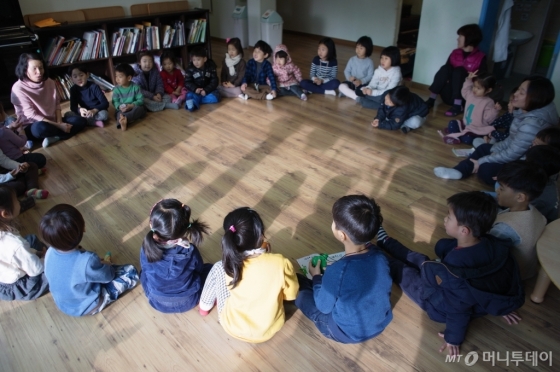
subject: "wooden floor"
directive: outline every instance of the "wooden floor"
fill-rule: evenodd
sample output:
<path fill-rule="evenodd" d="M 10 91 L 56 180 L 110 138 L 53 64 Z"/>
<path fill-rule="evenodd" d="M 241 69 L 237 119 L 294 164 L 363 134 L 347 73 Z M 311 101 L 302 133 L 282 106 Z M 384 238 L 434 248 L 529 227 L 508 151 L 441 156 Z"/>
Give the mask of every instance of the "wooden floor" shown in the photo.
<path fill-rule="evenodd" d="M 87 227 L 82 246 L 101 255 L 110 250 L 116 263 L 132 263 L 138 266 L 141 242 L 148 229 L 148 213 L 155 202 L 164 197 L 175 197 L 192 207 L 193 216 L 209 223 L 213 232 L 200 248 L 203 258 L 212 263 L 220 259 L 221 224 L 225 215 L 235 207 L 247 205 L 259 211 L 265 222 L 273 250 L 293 259 L 317 252 L 336 253 L 344 248 L 332 237 L 330 209 L 334 201 L 345 194 L 362 193 L 372 196 L 381 204 L 387 233 L 411 247 L 433 257 L 433 244 L 446 235 L 442 226 L 447 197 L 457 192 L 487 188 L 474 178 L 462 182 L 440 180 L 433 175 L 433 166 L 455 164 L 457 160 L 435 132 L 446 124 L 443 104 L 431 113 L 424 127 L 409 134 L 371 129 L 370 123 L 375 111 L 363 109 L 347 98 L 313 95 L 305 103 L 292 96 L 268 102 L 227 98 L 217 105 L 209 105 L 192 114 L 184 110 L 152 114 L 123 133 L 112 122 L 105 129 L 93 128 L 67 141 L 39 150 L 47 156 L 49 172 L 40 181 L 52 194 L 20 217 L 21 234 L 36 233 L 40 216 L 57 203 L 73 203 L 84 215 Z M 489 316 L 472 322 L 461 353 L 478 352 L 479 360 L 472 368 L 461 363 L 445 364 L 445 355 L 437 352 L 442 340 L 437 335 L 445 326 L 434 322 L 393 285 L 394 319 L 379 337 L 358 345 L 343 345 L 325 339 L 303 315 L 289 304 L 290 317 L 281 331 L 265 344 L 248 344 L 228 337 L 217 321 L 217 312 L 201 319 L 197 311 L 168 316 L 150 308 L 140 285 L 97 316 L 72 319 L 57 310 L 50 294 L 32 302 L 0 302 L 0 370 L 5 371 L 199 371 L 358 371 L 531 370 L 531 362 L 512 363 L 483 361 L 483 352 L 498 352 L 503 360 L 507 351 L 537 352 L 552 351 L 554 366 L 539 361 L 539 371 L 558 371 L 560 294 L 552 285 L 543 304 L 535 305 L 528 300 L 535 280 L 526 283 L 526 303 L 519 313 L 524 318 L 519 326 L 508 326 L 501 318 Z M 306 76 L 317 46 L 314 38 L 286 34 L 285 41 Z M 342 70 L 355 48 L 338 45 L 338 60 Z M 214 59 L 220 64 L 226 49 L 222 41 L 213 42 Z"/>

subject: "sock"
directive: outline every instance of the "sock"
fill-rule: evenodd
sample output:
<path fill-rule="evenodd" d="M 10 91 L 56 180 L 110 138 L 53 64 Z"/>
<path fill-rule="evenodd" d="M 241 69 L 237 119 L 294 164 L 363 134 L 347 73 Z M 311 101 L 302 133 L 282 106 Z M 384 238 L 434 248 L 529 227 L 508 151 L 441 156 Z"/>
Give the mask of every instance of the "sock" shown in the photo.
<path fill-rule="evenodd" d="M 434 167 L 434 174 L 438 177 L 444 179 L 452 179 L 457 180 L 462 178 L 462 173 L 459 171 L 455 169 L 451 168 L 440 167 L 436 167 L 435 169 Z"/>
<path fill-rule="evenodd" d="M 187 100 L 186 102 L 186 106 L 188 110 L 193 110 L 194 106 L 194 104 L 193 100 Z"/>
<path fill-rule="evenodd" d="M 300 96 L 301 100 L 306 101 L 307 100 L 307 96 L 304 94 L 303 94 Z"/>
<path fill-rule="evenodd" d="M 103 128 L 104 126 L 104 122 L 100 120 L 96 120 L 95 122 L 95 126 Z"/>
<path fill-rule="evenodd" d="M 270 93 L 266 95 L 266 99 L 269 100 L 273 100 L 274 98 L 274 96 Z"/>
<path fill-rule="evenodd" d="M 48 168 L 44 167 L 39 169 L 38 170 L 38 175 L 41 175 L 46 173 L 47 169 Z"/>
<path fill-rule="evenodd" d="M 336 96 L 336 91 L 334 90 L 325 90 L 325 93 L 323 94 L 327 95 L 331 95 Z"/>
<path fill-rule="evenodd" d="M 457 106 L 462 106 L 462 100 L 460 99 L 455 99 L 454 101 L 454 105 Z"/>
<path fill-rule="evenodd" d="M 44 138 L 43 143 L 42 141 L 42 146 L 43 148 L 47 148 L 50 144 L 51 145 L 56 142 L 60 140 L 61 139 L 57 136 L 53 136 L 55 137 L 48 137 Z"/>
<path fill-rule="evenodd" d="M 431 93 L 429 97 L 431 99 L 435 100 L 437 98 L 437 94 L 435 93 Z"/>
<path fill-rule="evenodd" d="M 26 142 L 26 146 L 24 147 L 28 147 L 26 148 L 32 149 L 34 144 L 33 145 L 33 141 L 29 140 Z"/>
<path fill-rule="evenodd" d="M 35 188 L 31 189 L 26 192 L 26 196 L 35 198 L 36 199 L 45 199 L 48 197 L 49 193 L 47 190 L 37 189 L 38 188 Z"/>
<path fill-rule="evenodd" d="M 380 226 L 378 232 L 377 236 L 377 240 L 378 244 L 382 243 L 389 237 L 387 233 L 384 229 L 383 226 Z"/>

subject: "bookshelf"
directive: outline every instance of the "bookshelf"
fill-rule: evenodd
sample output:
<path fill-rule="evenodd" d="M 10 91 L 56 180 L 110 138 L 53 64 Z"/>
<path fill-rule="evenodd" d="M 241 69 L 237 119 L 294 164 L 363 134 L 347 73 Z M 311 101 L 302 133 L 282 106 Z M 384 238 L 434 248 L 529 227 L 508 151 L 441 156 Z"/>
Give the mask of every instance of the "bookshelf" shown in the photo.
<path fill-rule="evenodd" d="M 45 28 L 32 28 L 33 32 L 38 35 L 41 50 L 49 76 L 56 81 L 66 76 L 69 66 L 76 64 L 86 64 L 92 74 L 114 85 L 114 67 L 120 63 L 132 63 L 136 61 L 135 55 L 138 50 L 147 49 L 158 55 L 170 49 L 183 63 L 183 69 L 189 64 L 189 50 L 196 46 L 202 46 L 207 49 L 209 58 L 212 57 L 210 38 L 209 12 L 206 8 L 176 12 L 114 18 L 109 17 L 91 21 L 69 22 L 60 26 Z"/>

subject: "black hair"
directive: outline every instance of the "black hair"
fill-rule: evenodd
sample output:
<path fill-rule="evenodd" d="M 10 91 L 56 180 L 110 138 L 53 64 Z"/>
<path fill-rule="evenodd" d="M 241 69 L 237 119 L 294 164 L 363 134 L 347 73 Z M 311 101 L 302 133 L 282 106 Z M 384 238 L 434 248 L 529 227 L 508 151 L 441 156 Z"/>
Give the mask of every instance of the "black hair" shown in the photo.
<path fill-rule="evenodd" d="M 164 199 L 154 205 L 150 214 L 150 230 L 144 238 L 142 248 L 149 263 L 160 261 L 163 255 L 164 244 L 168 241 L 185 237 L 197 247 L 203 240 L 203 234 L 208 234 L 209 228 L 207 224 L 198 220 L 190 220 L 191 212 L 190 207 L 175 199 Z"/>
<path fill-rule="evenodd" d="M 319 41 L 319 45 L 324 45 L 326 46 L 328 50 L 327 57 L 326 57 L 328 61 L 330 61 L 336 59 L 337 57 L 336 49 L 334 41 L 331 38 L 328 37 L 324 38 Z"/>
<path fill-rule="evenodd" d="M 372 55 L 373 51 L 373 43 L 372 39 L 368 36 L 362 36 L 357 40 L 356 45 L 360 45 L 366 49 L 366 57 L 370 57 Z"/>
<path fill-rule="evenodd" d="M 88 75 L 89 71 L 85 64 L 76 64 L 78 65 L 73 65 L 68 68 L 68 75 L 72 76 L 73 71 L 77 69 L 79 71 Z"/>
<path fill-rule="evenodd" d="M 287 59 L 288 55 L 285 50 L 280 50 L 275 54 L 275 58 L 282 58 Z"/>
<path fill-rule="evenodd" d="M 557 148 L 550 145 L 541 145 L 537 146 L 532 146 L 526 153 L 526 161 L 529 163 L 533 163 L 533 166 L 542 168 L 548 177 L 552 176 L 560 172 L 560 149 Z"/>
<path fill-rule="evenodd" d="M 471 191 L 458 193 L 448 198 L 447 202 L 449 206 L 453 211 L 459 225 L 467 227 L 471 230 L 473 237 L 478 238 L 489 231 L 496 219 L 498 208 L 496 201 L 489 194 L 479 191 Z"/>
<path fill-rule="evenodd" d="M 18 78 L 18 79 L 22 81 L 29 80 L 27 73 L 29 60 L 36 60 L 41 62 L 44 70 L 42 81 L 46 81 L 48 79 L 48 75 L 46 70 L 46 65 L 43 59 L 39 54 L 35 53 L 22 53 L 19 58 L 18 63 L 15 69 L 15 74 Z"/>
<path fill-rule="evenodd" d="M 496 78 L 491 74 L 487 72 L 483 72 L 476 76 L 472 79 L 473 83 L 477 81 L 480 85 L 480 86 L 484 88 L 485 92 L 489 90 L 490 89 L 494 89 L 496 85 Z"/>
<path fill-rule="evenodd" d="M 399 48 L 395 46 L 391 46 L 384 48 L 381 53 L 381 56 L 386 56 L 390 58 L 391 60 L 391 67 L 400 66 L 401 62 L 401 56 Z"/>
<path fill-rule="evenodd" d="M 539 196 L 543 191 L 546 185 L 548 177 L 543 169 L 531 162 L 519 160 L 504 164 L 497 175 L 497 181 L 502 184 L 518 192 L 526 194 L 530 202 Z"/>
<path fill-rule="evenodd" d="M 127 77 L 131 76 L 132 78 L 135 74 L 135 72 L 133 68 L 133 67 L 126 63 L 121 63 L 115 67 L 115 72 L 119 72 L 124 74 Z"/>
<path fill-rule="evenodd" d="M 556 126 L 552 126 L 541 130 L 536 134 L 536 137 L 547 144 L 560 150 L 560 127 Z"/>
<path fill-rule="evenodd" d="M 170 59 L 174 66 L 177 62 L 175 55 L 170 51 L 166 51 L 161 55 L 160 59 L 160 63 L 162 66 L 165 59 Z"/>
<path fill-rule="evenodd" d="M 245 258 L 243 252 L 261 247 L 264 239 L 264 224 L 258 213 L 248 207 L 243 207 L 234 210 L 225 217 L 223 225 L 224 230 L 224 234 L 222 238 L 222 261 L 225 273 L 233 278 L 229 284 L 234 288 L 242 278 L 243 262 Z"/>
<path fill-rule="evenodd" d="M 395 106 L 399 107 L 408 105 L 410 101 L 410 95 L 411 97 L 410 91 L 407 87 L 403 86 L 397 86 L 393 88 L 389 90 L 388 90 L 386 94 L 388 94 L 391 100 Z"/>
<path fill-rule="evenodd" d="M 457 30 L 457 35 L 462 35 L 465 39 L 464 43 L 464 47 L 472 46 L 473 47 L 477 47 L 483 39 L 482 29 L 476 24 L 469 24 L 461 27 Z"/>
<path fill-rule="evenodd" d="M 383 220 L 379 206 L 375 200 L 364 195 L 347 195 L 337 200 L 332 207 L 332 214 L 334 223 L 337 229 L 344 231 L 354 244 L 364 244 L 371 241 L 376 235 Z"/>
<path fill-rule="evenodd" d="M 555 97 L 555 90 L 553 85 L 550 80 L 546 78 L 541 76 L 534 75 L 525 78 L 522 82 L 529 81 L 527 92 L 526 104 L 524 110 L 530 111 L 544 107 L 551 103 Z"/>
<path fill-rule="evenodd" d="M 259 49 L 266 55 L 265 59 L 270 57 L 272 53 L 273 52 L 271 47 L 269 44 L 262 40 L 260 40 L 256 42 L 254 46 L 254 49 Z"/>
<path fill-rule="evenodd" d="M 229 42 L 228 40 L 227 45 L 233 45 L 236 49 L 238 53 L 238 55 L 240 55 L 243 57 L 244 54 L 242 45 L 240 39 L 236 37 L 229 39 Z"/>
<path fill-rule="evenodd" d="M 147 50 L 141 50 L 137 52 L 136 56 L 137 58 L 137 62 L 140 63 L 142 58 L 146 56 L 150 57 L 152 60 L 153 61 L 154 61 L 154 57 L 152 52 Z"/>
<path fill-rule="evenodd" d="M 49 210 L 42 218 L 40 222 L 40 233 L 42 240 L 51 246 L 59 250 L 68 251 L 77 248 L 82 239 L 85 228 L 85 222 L 80 212 L 73 206 L 66 204 L 58 204 Z"/>
<path fill-rule="evenodd" d="M 16 199 L 16 194 L 14 190 L 10 187 L 4 185 L 0 185 L 0 210 L 4 210 L 11 216 L 13 215 L 14 207 L 14 199 Z M 5 219 L 0 215 L 0 231 L 13 233 L 18 230 L 13 226 L 13 219 Z"/>
<path fill-rule="evenodd" d="M 199 57 L 204 58 L 208 56 L 205 48 L 201 46 L 196 46 L 198 47 L 193 48 L 191 52 L 190 53 L 191 58 L 194 57 Z"/>

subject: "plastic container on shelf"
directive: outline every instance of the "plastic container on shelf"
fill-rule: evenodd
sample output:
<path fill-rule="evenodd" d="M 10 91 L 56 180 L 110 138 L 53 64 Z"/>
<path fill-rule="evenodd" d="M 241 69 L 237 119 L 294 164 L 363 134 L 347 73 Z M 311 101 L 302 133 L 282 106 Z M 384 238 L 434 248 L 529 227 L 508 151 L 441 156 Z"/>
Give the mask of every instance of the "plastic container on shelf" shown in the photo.
<path fill-rule="evenodd" d="M 273 10 L 268 10 L 261 16 L 261 38 L 270 45 L 273 50 L 277 45 L 282 44 L 283 20 L 281 16 L 277 12 Z"/>
<path fill-rule="evenodd" d="M 545 39 L 543 43 L 538 57 L 537 64 L 538 67 L 549 67 L 552 59 L 554 50 L 555 42 L 554 40 Z"/>
<path fill-rule="evenodd" d="M 249 43 L 248 38 L 248 14 L 246 6 L 236 6 L 233 12 L 232 17 L 234 20 L 233 33 L 232 37 L 238 37 L 240 40 L 243 48 L 247 48 Z"/>

